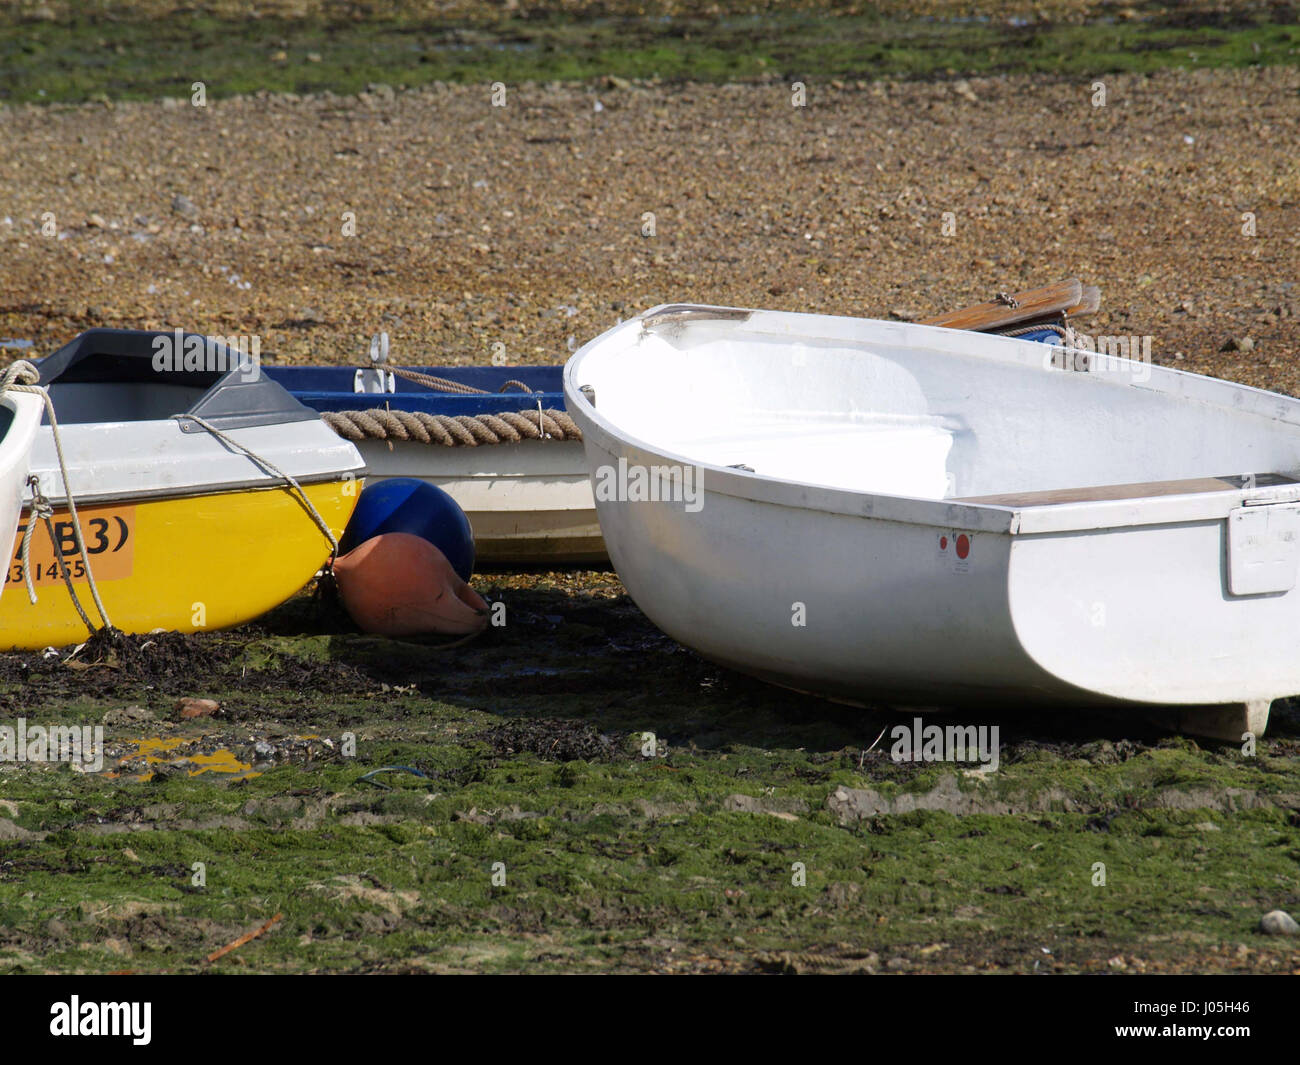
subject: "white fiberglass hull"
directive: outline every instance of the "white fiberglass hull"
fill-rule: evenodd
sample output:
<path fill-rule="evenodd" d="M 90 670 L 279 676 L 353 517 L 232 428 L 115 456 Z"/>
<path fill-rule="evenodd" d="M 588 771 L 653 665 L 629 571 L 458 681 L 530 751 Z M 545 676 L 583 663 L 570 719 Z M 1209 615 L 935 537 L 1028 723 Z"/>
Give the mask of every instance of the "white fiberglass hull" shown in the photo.
<path fill-rule="evenodd" d="M 1236 738 L 1246 725 L 1262 730 L 1270 700 L 1300 692 L 1300 591 L 1294 590 L 1300 487 L 1283 475 L 1300 470 L 1300 401 L 1149 366 L 1078 374 L 1044 364 L 1044 345 L 918 326 L 806 315 L 678 307 L 652 311 L 585 345 L 565 367 L 566 402 L 583 433 L 601 525 L 612 562 L 639 607 L 668 634 L 716 661 L 782 685 L 851 702 L 1051 704 L 1177 707 L 1188 730 Z M 638 501 L 631 477 L 609 477 L 609 470 L 655 469 L 664 498 L 675 466 L 698 490 L 659 502 Z M 641 399 L 673 392 L 701 399 L 667 416 Z M 1241 483 L 1208 476 L 1256 470 Z"/>
<path fill-rule="evenodd" d="M 44 413 L 43 401 L 38 394 L 9 391 L 0 396 L 0 417 L 3 421 L 3 433 L 0 437 L 0 542 L 12 542 L 22 508 L 25 482 L 29 472 L 33 445 Z M 5 582 L 0 582 L 1 592 Z"/>
<path fill-rule="evenodd" d="M 533 441 L 474 448 L 441 448 L 418 443 L 365 440 L 357 445 L 369 470 L 369 481 L 398 477 L 420 478 L 447 491 L 466 513 L 473 528 L 478 562 L 503 565 L 601 563 L 607 561 L 581 441 Z"/>

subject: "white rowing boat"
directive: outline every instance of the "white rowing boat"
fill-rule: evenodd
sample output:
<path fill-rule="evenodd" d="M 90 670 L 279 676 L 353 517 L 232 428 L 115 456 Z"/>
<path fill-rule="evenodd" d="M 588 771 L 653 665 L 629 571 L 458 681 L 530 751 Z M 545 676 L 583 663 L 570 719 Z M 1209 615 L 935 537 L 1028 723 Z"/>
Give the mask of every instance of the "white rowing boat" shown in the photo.
<path fill-rule="evenodd" d="M 1232 739 L 1264 730 L 1271 700 L 1300 692 L 1300 591 L 1294 590 L 1300 533 L 1300 400 L 1129 360 L 1002 337 L 895 322 L 693 306 L 670 306 L 621 324 L 581 348 L 564 368 L 567 409 L 582 430 L 600 523 L 612 562 L 637 604 L 665 632 L 717 662 L 785 686 L 854 703 L 1045 705 L 1056 703 L 1163 709 L 1186 731 Z"/>

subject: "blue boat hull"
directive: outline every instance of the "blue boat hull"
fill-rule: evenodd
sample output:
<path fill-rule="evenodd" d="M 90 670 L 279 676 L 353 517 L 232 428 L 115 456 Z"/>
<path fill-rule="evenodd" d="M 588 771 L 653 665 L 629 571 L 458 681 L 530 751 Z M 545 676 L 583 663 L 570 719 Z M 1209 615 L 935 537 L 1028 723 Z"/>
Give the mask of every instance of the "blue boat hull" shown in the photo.
<path fill-rule="evenodd" d="M 265 374 L 293 394 L 300 402 L 321 412 L 355 410 L 388 404 L 392 409 L 453 416 L 536 410 L 538 403 L 545 409 L 566 409 L 562 388 L 562 366 L 524 367 L 483 367 L 475 366 L 420 368 L 418 372 L 451 380 L 463 385 L 487 390 L 487 394 L 461 394 L 436 392 L 400 377 L 393 377 L 393 392 L 356 391 L 354 383 L 359 372 L 370 387 L 377 384 L 377 370 L 342 367 L 263 366 Z M 518 381 L 535 391 L 527 394 L 514 389 L 500 391 L 510 379 Z"/>

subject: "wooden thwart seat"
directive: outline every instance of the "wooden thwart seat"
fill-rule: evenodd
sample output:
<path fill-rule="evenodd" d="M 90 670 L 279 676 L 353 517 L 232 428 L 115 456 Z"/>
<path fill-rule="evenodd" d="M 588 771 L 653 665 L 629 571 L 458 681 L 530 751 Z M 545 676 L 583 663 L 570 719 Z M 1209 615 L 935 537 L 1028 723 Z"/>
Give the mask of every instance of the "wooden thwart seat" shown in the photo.
<path fill-rule="evenodd" d="M 1196 478 L 1121 484 L 956 498 L 952 502 L 1014 507 L 1026 507 L 1062 504 L 1146 498 L 1150 497 L 1230 491 L 1240 491 L 1245 487 L 1242 475 L 1232 476 Z M 1262 488 L 1299 483 L 1293 478 L 1277 473 L 1254 474 L 1251 487 Z"/>

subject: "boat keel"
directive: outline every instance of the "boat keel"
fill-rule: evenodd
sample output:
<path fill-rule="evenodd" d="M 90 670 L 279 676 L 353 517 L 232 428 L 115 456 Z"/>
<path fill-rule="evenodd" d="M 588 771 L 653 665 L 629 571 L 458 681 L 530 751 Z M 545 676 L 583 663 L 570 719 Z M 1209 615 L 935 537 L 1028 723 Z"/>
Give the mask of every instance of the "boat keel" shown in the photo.
<path fill-rule="evenodd" d="M 1258 738 L 1263 735 L 1267 727 L 1272 700 L 1261 699 L 1239 703 L 1179 709 L 1176 713 L 1177 730 L 1184 733 L 1219 740 L 1230 743 L 1242 743 L 1247 732 Z"/>

